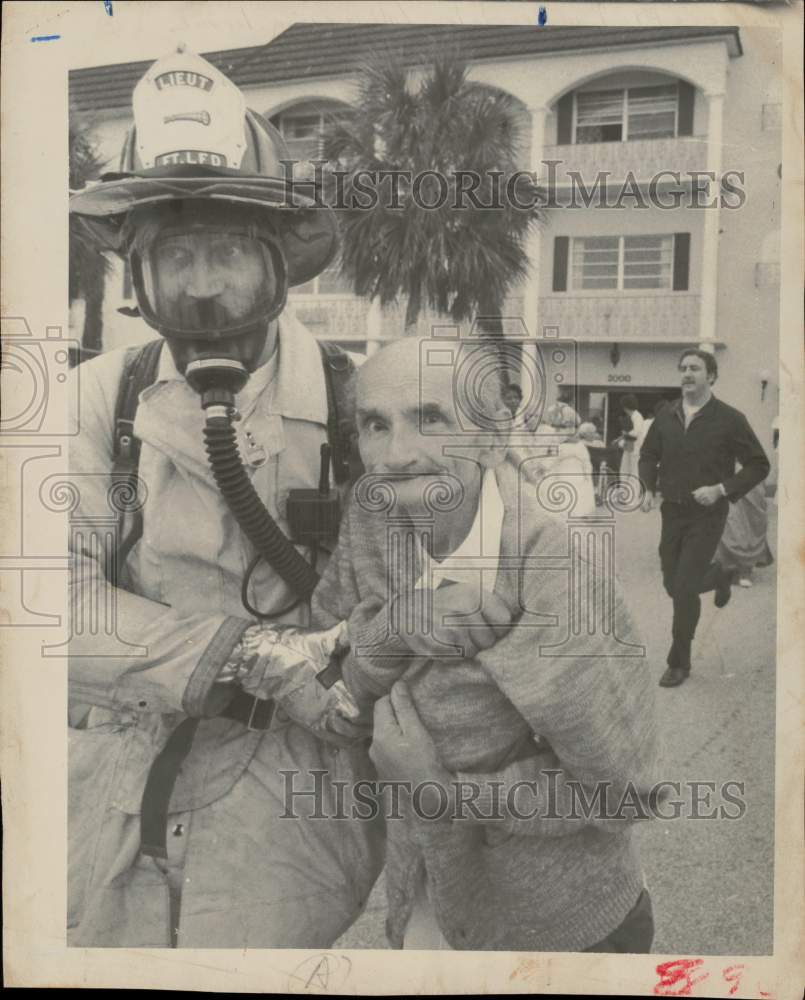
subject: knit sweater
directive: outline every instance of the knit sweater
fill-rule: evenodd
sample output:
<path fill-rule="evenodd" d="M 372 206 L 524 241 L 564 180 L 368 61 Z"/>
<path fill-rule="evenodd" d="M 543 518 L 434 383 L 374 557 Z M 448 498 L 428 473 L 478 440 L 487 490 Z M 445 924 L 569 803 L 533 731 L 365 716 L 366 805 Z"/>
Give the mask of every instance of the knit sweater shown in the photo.
<path fill-rule="evenodd" d="M 392 946 L 400 948 L 418 882 L 426 870 L 430 895 L 442 931 L 452 948 L 551 951 L 582 950 L 602 940 L 621 923 L 642 890 L 642 875 L 631 828 L 635 810 L 610 818 L 627 789 L 645 797 L 656 778 L 657 747 L 653 681 L 616 583 L 597 578 L 594 588 L 574 588 L 574 620 L 587 623 L 610 594 L 614 635 L 624 643 L 621 656 L 600 656 L 601 636 L 569 628 L 568 526 L 547 516 L 518 486 L 516 468 L 506 463 L 495 471 L 505 511 L 495 592 L 520 614 L 513 627 L 495 646 L 466 661 L 412 661 L 401 639 L 388 633 L 387 519 L 383 514 L 370 513 L 353 501 L 342 522 L 338 546 L 313 599 L 314 617 L 325 626 L 346 618 L 353 651 L 343 661 L 344 678 L 357 699 L 367 705 L 385 693 L 405 673 L 412 700 L 447 770 L 479 783 L 484 791 L 475 802 L 482 816 L 492 813 L 492 781 L 501 781 L 501 819 L 463 818 L 437 822 L 414 816 L 388 821 L 386 875 L 389 910 L 387 932 Z M 601 783 L 610 783 L 608 815 L 584 814 L 571 798 L 571 779 L 591 802 Z M 507 809 L 507 788 L 521 779 L 534 782 L 516 809 L 533 814 L 522 820 Z M 417 581 L 419 566 L 412 566 L 410 587 Z M 541 568 L 528 564 L 539 556 Z"/>

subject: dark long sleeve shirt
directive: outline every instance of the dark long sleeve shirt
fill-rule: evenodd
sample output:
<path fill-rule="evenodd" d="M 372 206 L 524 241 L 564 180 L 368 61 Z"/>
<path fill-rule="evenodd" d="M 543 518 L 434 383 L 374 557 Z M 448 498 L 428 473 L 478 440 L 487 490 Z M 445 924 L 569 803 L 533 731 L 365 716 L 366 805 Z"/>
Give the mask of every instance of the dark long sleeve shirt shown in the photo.
<path fill-rule="evenodd" d="M 639 477 L 649 492 L 659 491 L 664 499 L 680 502 L 689 501 L 693 491 L 702 486 L 723 484 L 728 500 L 738 500 L 767 477 L 771 468 L 768 459 L 744 414 L 713 396 L 696 414 L 686 429 L 681 400 L 664 409 L 653 421 L 642 447 L 639 462 Z M 736 461 L 741 465 L 736 473 Z"/>

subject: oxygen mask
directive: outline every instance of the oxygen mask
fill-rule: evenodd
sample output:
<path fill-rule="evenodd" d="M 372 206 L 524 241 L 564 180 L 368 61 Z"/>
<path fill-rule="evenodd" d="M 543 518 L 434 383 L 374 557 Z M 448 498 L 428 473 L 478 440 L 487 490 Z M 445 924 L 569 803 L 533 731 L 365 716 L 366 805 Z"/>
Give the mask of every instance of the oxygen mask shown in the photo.
<path fill-rule="evenodd" d="M 178 369 L 201 395 L 203 407 L 219 402 L 229 406 L 261 360 L 269 324 L 281 311 L 286 301 L 287 279 L 284 257 L 272 233 L 246 222 L 238 225 L 214 219 L 163 226 L 132 247 L 130 259 L 141 315 L 166 338 Z"/>

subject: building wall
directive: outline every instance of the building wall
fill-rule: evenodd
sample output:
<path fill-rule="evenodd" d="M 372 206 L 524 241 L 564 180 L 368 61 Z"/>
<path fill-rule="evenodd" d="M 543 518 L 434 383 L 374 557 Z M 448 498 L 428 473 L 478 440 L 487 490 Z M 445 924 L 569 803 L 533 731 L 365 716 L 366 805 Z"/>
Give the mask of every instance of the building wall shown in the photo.
<path fill-rule="evenodd" d="M 763 126 L 780 119 L 771 109 L 781 106 L 782 97 L 779 86 L 782 69 L 779 32 L 767 29 L 743 29 L 744 56 L 730 65 L 727 95 L 724 106 L 724 169 L 745 170 L 746 203 L 738 211 L 721 211 L 718 259 L 717 337 L 727 345 L 718 355 L 720 374 L 716 392 L 745 413 L 769 455 L 773 454 L 771 424 L 778 411 L 780 310 L 779 265 L 779 244 L 782 182 L 778 170 L 781 159 L 781 130 Z M 763 402 L 758 372 L 768 369 L 772 374 Z"/>

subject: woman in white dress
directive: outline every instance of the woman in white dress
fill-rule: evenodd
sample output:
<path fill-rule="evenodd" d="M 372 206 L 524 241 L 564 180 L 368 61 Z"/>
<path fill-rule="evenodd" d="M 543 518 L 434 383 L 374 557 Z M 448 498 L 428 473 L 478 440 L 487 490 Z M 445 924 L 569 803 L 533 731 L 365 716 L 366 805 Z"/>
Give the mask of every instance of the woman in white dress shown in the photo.
<path fill-rule="evenodd" d="M 638 477 L 639 446 L 643 439 L 644 418 L 637 408 L 637 398 L 630 393 L 621 399 L 621 405 L 624 412 L 631 422 L 631 429 L 623 432 L 619 440 L 623 453 L 620 469 L 620 478 Z"/>

